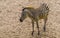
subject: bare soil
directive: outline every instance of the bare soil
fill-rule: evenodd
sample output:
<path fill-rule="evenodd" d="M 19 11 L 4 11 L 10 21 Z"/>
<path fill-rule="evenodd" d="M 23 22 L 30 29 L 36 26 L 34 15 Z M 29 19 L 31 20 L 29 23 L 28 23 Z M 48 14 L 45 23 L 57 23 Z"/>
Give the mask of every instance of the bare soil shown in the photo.
<path fill-rule="evenodd" d="M 0 0 L 0 38 L 60 38 L 60 0 Z M 21 15 L 22 10 L 21 12 L 22 8 L 23 10 L 22 6 L 26 7 L 27 6 L 31 6 L 35 8 L 39 7 L 40 5 L 40 3 L 47 3 L 49 7 L 50 11 L 48 17 L 47 25 L 46 28 L 46 32 L 43 32 L 43 28 L 44 24 L 43 25 L 43 20 L 39 20 L 40 34 L 38 37 L 37 33 L 37 29 L 35 24 L 35 29 L 34 36 L 31 35 L 32 29 L 32 27 L 31 20 L 28 18 L 25 19 L 24 22 L 21 23 L 19 20 Z"/>

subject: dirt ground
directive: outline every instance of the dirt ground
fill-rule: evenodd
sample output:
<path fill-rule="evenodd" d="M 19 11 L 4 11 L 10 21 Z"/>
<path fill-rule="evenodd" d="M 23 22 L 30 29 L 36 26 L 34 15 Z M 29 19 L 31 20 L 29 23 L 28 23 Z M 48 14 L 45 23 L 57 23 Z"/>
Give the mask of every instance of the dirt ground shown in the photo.
<path fill-rule="evenodd" d="M 37 0 L 39 1 L 35 0 L 0 0 L 0 38 L 60 38 L 60 0 Z M 39 20 L 39 26 L 40 24 L 39 28 L 40 26 L 39 30 L 40 28 L 40 34 L 38 37 L 37 33 L 37 29 L 35 24 L 35 29 L 34 36 L 31 35 L 32 30 L 32 26 L 31 21 L 29 18 L 26 18 L 22 24 L 19 20 L 21 15 L 22 10 L 21 12 L 22 8 L 22 6 L 26 7 L 27 6 L 31 6 L 35 8 L 39 7 L 40 3 L 47 3 L 49 7 L 50 11 L 48 17 L 47 25 L 46 28 L 46 32 L 43 32 L 43 27 L 44 23 L 43 25 L 43 20 Z"/>

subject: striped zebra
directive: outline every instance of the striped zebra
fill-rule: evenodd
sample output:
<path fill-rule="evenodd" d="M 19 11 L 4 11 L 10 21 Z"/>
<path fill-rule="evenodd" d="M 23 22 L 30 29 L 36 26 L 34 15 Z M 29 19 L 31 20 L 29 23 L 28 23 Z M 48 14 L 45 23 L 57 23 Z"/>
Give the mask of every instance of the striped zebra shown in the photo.
<path fill-rule="evenodd" d="M 49 8 L 47 4 L 45 3 L 43 3 L 43 5 L 42 3 L 40 7 L 35 9 L 36 8 L 30 7 L 26 7 L 22 9 L 22 11 L 21 16 L 19 20 L 21 21 L 19 22 L 23 22 L 23 19 L 24 21 L 27 17 L 31 17 L 30 18 L 32 22 L 32 36 L 34 32 L 34 23 L 35 21 L 37 26 L 38 32 L 38 36 L 40 33 L 39 34 L 40 30 L 39 32 L 39 26 L 38 22 L 40 19 L 44 19 L 44 27 L 43 28 L 45 33 L 46 29 L 46 24 L 49 11 Z"/>

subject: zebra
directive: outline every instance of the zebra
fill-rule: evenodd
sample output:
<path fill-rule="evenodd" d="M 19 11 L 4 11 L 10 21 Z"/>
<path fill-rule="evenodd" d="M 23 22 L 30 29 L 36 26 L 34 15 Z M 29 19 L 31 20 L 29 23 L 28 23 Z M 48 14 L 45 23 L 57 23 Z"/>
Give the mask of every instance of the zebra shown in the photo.
<path fill-rule="evenodd" d="M 39 31 L 40 33 L 39 28 L 39 24 L 38 23 L 39 19 L 44 19 L 44 27 L 43 28 L 45 33 L 46 29 L 46 23 L 48 18 L 49 8 L 47 4 L 46 3 L 42 3 L 44 4 L 41 4 L 41 6 L 35 9 L 36 8 L 30 7 L 26 7 L 22 9 L 22 11 L 21 16 L 19 20 L 21 21 L 19 22 L 23 22 L 28 16 L 31 20 L 32 24 L 32 36 L 34 32 L 34 23 L 35 21 L 37 26 L 38 32 L 38 36 L 40 34 Z"/>

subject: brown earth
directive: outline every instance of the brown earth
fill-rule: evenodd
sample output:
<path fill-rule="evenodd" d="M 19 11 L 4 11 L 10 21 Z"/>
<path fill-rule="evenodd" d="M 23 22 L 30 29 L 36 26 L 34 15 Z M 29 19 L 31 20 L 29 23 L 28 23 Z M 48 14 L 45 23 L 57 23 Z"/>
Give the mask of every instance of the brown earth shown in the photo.
<path fill-rule="evenodd" d="M 0 0 L 0 38 L 41 38 L 39 37 L 44 38 L 60 38 L 60 0 L 37 0 L 39 1 L 35 0 Z M 34 36 L 31 35 L 32 29 L 31 20 L 29 18 L 25 18 L 27 19 L 22 23 L 19 21 L 21 14 L 22 6 L 26 6 L 24 7 L 29 6 L 33 6 L 35 8 L 39 7 L 40 3 L 47 3 L 50 9 L 50 10 L 49 14 L 46 28 L 46 32 L 43 32 L 43 24 L 43 20 L 39 21 L 39 26 L 40 24 L 39 28 L 40 26 L 40 34 L 38 37 L 36 29 L 37 31 L 36 26 L 35 24 L 35 29 Z M 40 23 L 41 21 L 42 23 Z"/>

